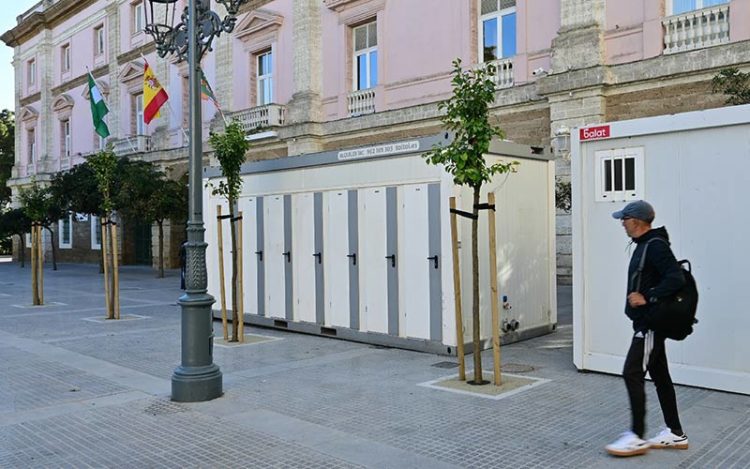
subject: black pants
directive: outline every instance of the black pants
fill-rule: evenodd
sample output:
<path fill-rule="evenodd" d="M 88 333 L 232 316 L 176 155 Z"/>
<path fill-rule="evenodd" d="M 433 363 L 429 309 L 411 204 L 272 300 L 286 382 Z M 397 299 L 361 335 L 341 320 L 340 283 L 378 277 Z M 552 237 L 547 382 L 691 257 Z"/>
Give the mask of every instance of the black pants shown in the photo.
<path fill-rule="evenodd" d="M 666 425 L 675 434 L 682 435 L 682 429 L 679 419 L 674 388 L 669 372 L 667 359 L 665 351 L 665 339 L 651 332 L 653 336 L 653 347 L 647 357 L 647 366 L 644 370 L 644 355 L 649 352 L 649 340 L 640 333 L 636 333 L 632 340 L 625 362 L 623 373 L 630 401 L 632 416 L 632 431 L 641 438 L 644 438 L 645 430 L 646 399 L 645 390 L 645 377 L 647 369 L 656 386 L 659 401 Z"/>

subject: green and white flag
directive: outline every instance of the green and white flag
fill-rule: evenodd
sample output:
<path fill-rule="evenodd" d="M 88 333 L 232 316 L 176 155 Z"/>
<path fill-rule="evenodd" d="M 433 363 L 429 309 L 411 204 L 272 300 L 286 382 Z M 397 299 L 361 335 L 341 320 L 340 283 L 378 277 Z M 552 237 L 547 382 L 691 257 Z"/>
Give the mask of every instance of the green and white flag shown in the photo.
<path fill-rule="evenodd" d="M 110 133 L 106 123 L 103 119 L 104 117 L 109 111 L 103 99 L 103 97 L 91 73 L 89 71 L 88 78 L 88 82 L 91 108 L 94 128 L 97 134 L 103 138 L 109 137 Z"/>

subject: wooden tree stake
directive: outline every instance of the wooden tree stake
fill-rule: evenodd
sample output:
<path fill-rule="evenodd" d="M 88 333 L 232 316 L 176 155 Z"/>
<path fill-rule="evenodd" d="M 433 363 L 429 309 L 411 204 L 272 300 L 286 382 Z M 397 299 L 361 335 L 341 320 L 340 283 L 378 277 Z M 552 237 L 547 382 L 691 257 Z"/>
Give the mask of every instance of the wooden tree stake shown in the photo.
<path fill-rule="evenodd" d="M 450 207 L 451 211 L 450 216 L 452 243 L 453 271 L 454 285 L 454 301 L 457 343 L 456 349 L 459 368 L 459 380 L 466 381 L 465 371 L 464 340 L 462 312 L 461 282 L 460 280 L 460 265 L 458 247 L 457 218 L 456 214 L 452 211 L 456 209 L 456 197 L 450 197 Z"/>
<path fill-rule="evenodd" d="M 119 250 L 118 246 L 117 227 L 115 223 L 110 223 L 111 231 L 112 253 L 113 275 L 113 306 L 114 318 L 119 320 L 120 318 L 119 286 L 119 263 L 118 254 Z"/>
<path fill-rule="evenodd" d="M 240 343 L 244 343 L 244 301 L 243 278 L 243 221 L 242 212 L 239 212 L 238 217 L 239 219 L 237 225 L 238 234 L 237 245 L 238 243 L 237 251 L 239 271 L 238 274 L 238 283 L 237 287 L 238 297 L 238 306 L 239 330 L 238 339 Z"/>
<path fill-rule="evenodd" d="M 221 205 L 217 205 L 217 234 L 218 240 L 217 244 L 218 248 L 218 261 L 220 285 L 220 296 L 223 332 L 224 340 L 228 342 L 229 338 L 228 331 L 227 317 L 225 283 L 224 264 L 223 248 L 222 209 Z"/>
<path fill-rule="evenodd" d="M 109 243 L 109 220 L 105 217 L 101 217 L 102 227 L 102 245 L 101 243 L 103 260 L 104 280 L 105 303 L 106 307 L 106 319 L 114 319 L 111 303 L 109 284 L 110 280 L 109 275 L 109 251 L 108 247 Z"/>
<path fill-rule="evenodd" d="M 494 364 L 494 384 L 497 386 L 501 385 L 500 343 L 499 338 L 499 312 L 498 299 L 497 276 L 497 259 L 496 246 L 495 213 L 494 207 L 495 203 L 495 194 L 492 192 L 488 192 L 488 204 L 492 207 L 488 211 L 489 247 L 490 269 L 490 299 L 492 315 L 492 340 Z"/>
<path fill-rule="evenodd" d="M 38 252 L 37 247 L 37 237 L 36 225 L 37 224 L 33 223 L 31 229 L 31 247 L 30 252 L 31 256 L 32 284 L 32 305 L 39 305 L 37 271 L 38 266 L 36 261 L 36 257 Z"/>
<path fill-rule="evenodd" d="M 39 304 L 42 305 L 44 304 L 44 276 L 43 267 L 44 261 L 43 238 L 43 228 L 41 224 L 37 226 L 38 249 L 38 253 L 37 257 L 38 263 L 37 277 L 39 285 L 38 288 Z"/>

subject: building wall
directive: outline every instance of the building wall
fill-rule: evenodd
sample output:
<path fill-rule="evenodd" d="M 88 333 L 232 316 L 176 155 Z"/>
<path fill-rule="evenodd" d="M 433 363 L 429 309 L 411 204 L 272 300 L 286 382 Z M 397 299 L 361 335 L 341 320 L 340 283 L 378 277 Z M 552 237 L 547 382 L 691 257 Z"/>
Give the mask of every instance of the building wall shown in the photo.
<path fill-rule="evenodd" d="M 285 120 L 271 124 L 268 137 L 254 140 L 247 160 L 260 160 L 437 133 L 441 131 L 439 101 L 449 96 L 451 61 L 460 57 L 466 67 L 476 67 L 480 46 L 479 1 L 431 0 L 276 0 L 254 2 L 240 12 L 234 33 L 216 38 L 213 52 L 207 55 L 202 65 L 227 117 L 256 108 L 256 54 L 273 50 L 273 103 L 285 108 Z M 517 55 L 513 59 L 513 84 L 498 90 L 491 114 L 510 140 L 533 146 L 550 146 L 550 138 L 561 129 L 599 122 L 722 106 L 725 98 L 710 93 L 710 80 L 720 69 L 731 65 L 749 68 L 750 0 L 729 1 L 729 42 L 665 55 L 664 15 L 668 13 L 668 0 L 616 2 L 601 0 L 516 0 Z M 181 174 L 186 169 L 187 65 L 172 58 L 159 59 L 149 36 L 133 31 L 133 3 L 129 0 L 58 0 L 35 15 L 25 12 L 16 28 L 1 38 L 15 49 L 17 108 L 16 164 L 10 184 L 15 192 L 34 177 L 43 182 L 54 172 L 80 162 L 96 148 L 85 84 L 87 67 L 93 72 L 109 106 L 110 141 L 130 157 L 146 159 Z M 378 22 L 378 84 L 375 88 L 374 113 L 350 117 L 347 105 L 352 88 L 352 27 L 374 19 Z M 170 95 L 169 106 L 142 132 L 150 138 L 150 152 L 133 152 L 123 139 L 134 136 L 133 95 L 141 92 L 144 56 Z M 559 280 L 570 281 L 570 222 L 567 213 L 557 214 Z M 71 159 L 60 158 L 59 121 L 69 114 L 74 144 Z M 210 129 L 219 130 L 223 122 L 211 103 L 203 101 L 204 140 Z M 107 42 L 103 56 L 94 57 L 94 28 L 103 23 Z M 72 54 L 71 72 L 63 74 L 60 69 L 60 46 L 69 42 Z M 173 266 L 180 239 L 179 228 L 169 227 L 169 263 Z M 34 127 L 38 161 L 26 165 L 29 129 Z M 558 178 L 569 179 L 568 156 L 562 152 L 557 163 Z M 35 87 L 28 87 L 27 66 L 30 58 L 36 60 L 37 76 Z"/>

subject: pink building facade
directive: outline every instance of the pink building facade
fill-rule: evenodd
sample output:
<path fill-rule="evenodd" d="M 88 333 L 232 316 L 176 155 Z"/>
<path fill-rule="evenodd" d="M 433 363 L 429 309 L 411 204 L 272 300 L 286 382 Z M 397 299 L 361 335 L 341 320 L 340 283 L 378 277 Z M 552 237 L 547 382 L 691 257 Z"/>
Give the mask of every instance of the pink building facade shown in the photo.
<path fill-rule="evenodd" d="M 458 58 L 468 68 L 491 62 L 497 64 L 497 96 L 493 113 L 511 141 L 546 148 L 568 129 L 579 125 L 724 105 L 722 96 L 710 94 L 709 79 L 725 66 L 749 66 L 750 0 L 464 0 L 275 0 L 249 2 L 240 15 L 234 33 L 220 37 L 202 65 L 225 116 L 242 121 L 253 144 L 247 160 L 267 159 L 433 134 L 441 132 L 437 103 L 449 96 L 451 63 Z M 172 59 L 157 57 L 152 39 L 145 34 L 142 0 L 44 0 L 18 17 L 17 25 L 1 37 L 14 51 L 16 94 L 16 157 L 11 182 L 14 193 L 33 179 L 42 181 L 83 161 L 86 156 L 111 143 L 118 154 L 148 160 L 174 169 L 175 178 L 186 170 L 187 66 Z M 144 63 L 148 61 L 170 97 L 160 116 L 148 125 L 143 123 L 142 80 Z M 105 140 L 94 134 L 86 82 L 87 71 L 92 71 L 111 113 L 106 118 L 112 136 Z M 92 231 L 74 218 L 63 228 L 71 231 L 70 259 L 91 259 Z M 569 216 L 558 214 L 559 279 L 570 279 Z M 204 135 L 221 126 L 221 117 L 211 102 L 203 101 Z M 557 146 L 559 178 L 565 182 L 569 173 L 565 146 Z M 170 232 L 173 247 L 179 244 L 181 227 Z"/>

